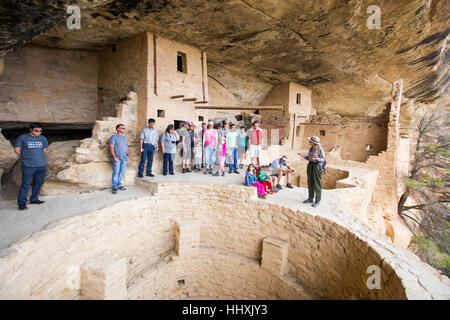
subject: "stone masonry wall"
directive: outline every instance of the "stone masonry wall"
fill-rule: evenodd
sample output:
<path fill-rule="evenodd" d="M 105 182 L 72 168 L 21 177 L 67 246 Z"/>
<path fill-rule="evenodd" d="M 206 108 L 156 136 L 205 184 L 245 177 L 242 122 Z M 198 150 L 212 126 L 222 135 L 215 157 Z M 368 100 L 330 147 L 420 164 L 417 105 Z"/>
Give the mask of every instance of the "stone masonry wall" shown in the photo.
<path fill-rule="evenodd" d="M 232 186 L 204 185 L 183 185 L 166 183 L 149 185 L 154 195 L 116 204 L 94 212 L 59 221 L 8 248 L 0 260 L 0 298 L 5 299 L 87 299 L 83 292 L 107 298 L 112 296 L 107 288 L 122 288 L 123 270 L 120 264 L 123 258 L 126 262 L 126 296 L 130 299 L 179 299 L 193 297 L 260 299 L 301 299 L 316 298 L 349 299 L 365 298 L 372 299 L 426 299 L 435 298 L 448 299 L 448 279 L 439 277 L 437 271 L 423 263 L 412 253 L 392 246 L 385 239 L 359 224 L 351 216 L 330 214 L 325 217 L 315 216 L 281 206 L 256 200 L 255 188 Z M 101 287 L 91 287 L 85 277 L 80 281 L 80 268 L 93 265 L 107 275 L 108 282 L 97 282 Z M 368 275 L 366 270 L 369 265 L 379 266 L 381 271 L 381 289 L 369 290 L 366 285 Z M 111 257 L 108 263 L 96 261 L 94 257 L 106 255 Z M 89 292 L 83 289 L 88 284 Z"/>

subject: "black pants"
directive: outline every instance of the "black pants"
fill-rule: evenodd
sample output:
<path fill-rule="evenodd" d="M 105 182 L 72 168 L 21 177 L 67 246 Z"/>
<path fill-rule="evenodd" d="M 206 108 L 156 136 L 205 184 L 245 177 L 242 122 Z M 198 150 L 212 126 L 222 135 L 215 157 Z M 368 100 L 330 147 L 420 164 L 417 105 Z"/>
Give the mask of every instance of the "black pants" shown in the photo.
<path fill-rule="evenodd" d="M 322 188 L 321 180 L 322 174 L 322 167 L 316 162 L 309 162 L 307 166 L 307 171 L 308 189 L 309 199 L 313 200 L 315 195 L 315 202 L 320 202 L 321 198 Z"/>

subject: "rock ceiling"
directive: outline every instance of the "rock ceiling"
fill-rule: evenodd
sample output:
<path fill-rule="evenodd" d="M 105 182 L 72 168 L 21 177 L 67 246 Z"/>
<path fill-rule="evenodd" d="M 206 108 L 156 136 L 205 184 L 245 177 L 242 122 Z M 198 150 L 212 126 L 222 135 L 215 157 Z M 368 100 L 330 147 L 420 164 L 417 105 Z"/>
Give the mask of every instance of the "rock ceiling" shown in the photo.
<path fill-rule="evenodd" d="M 50 1 L 44 6 L 41 1 L 7 1 L 0 3 L 0 53 L 31 40 L 39 45 L 57 48 L 99 50 L 146 30 L 199 47 L 208 53 L 208 71 L 212 77 L 222 83 L 231 83 L 227 88 L 238 97 L 247 89 L 243 83 L 263 83 L 276 84 L 286 81 L 295 81 L 312 89 L 314 106 L 318 111 L 363 116 L 379 114 L 390 100 L 391 83 L 399 78 L 404 78 L 404 96 L 423 102 L 433 101 L 445 94 L 449 85 L 449 55 L 447 47 L 450 32 L 449 23 L 450 1 L 416 0 L 322 0 L 318 1 L 294 0 L 230 0 L 186 0 Z M 67 30 L 65 7 L 70 3 L 80 5 L 82 14 L 81 30 Z M 371 14 L 366 9 L 375 3 L 381 10 L 381 29 L 369 29 L 366 23 Z M 229 77 L 240 77 L 240 82 L 226 81 Z"/>

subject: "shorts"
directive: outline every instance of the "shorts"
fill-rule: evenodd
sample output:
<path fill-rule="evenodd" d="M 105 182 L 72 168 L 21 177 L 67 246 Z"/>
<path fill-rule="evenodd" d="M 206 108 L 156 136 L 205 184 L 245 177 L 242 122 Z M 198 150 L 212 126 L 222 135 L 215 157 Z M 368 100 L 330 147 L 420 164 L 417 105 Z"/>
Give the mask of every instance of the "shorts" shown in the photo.
<path fill-rule="evenodd" d="M 182 151 L 182 160 L 190 160 L 192 157 L 192 151 L 190 147 L 188 147 L 187 146 L 186 151 L 185 153 L 183 149 Z"/>
<path fill-rule="evenodd" d="M 250 145 L 250 157 L 253 158 L 259 158 L 261 154 L 261 145 Z"/>
<path fill-rule="evenodd" d="M 246 153 L 247 151 L 248 146 L 247 148 L 247 146 L 243 146 L 239 145 L 238 148 L 238 155 L 241 155 Z"/>

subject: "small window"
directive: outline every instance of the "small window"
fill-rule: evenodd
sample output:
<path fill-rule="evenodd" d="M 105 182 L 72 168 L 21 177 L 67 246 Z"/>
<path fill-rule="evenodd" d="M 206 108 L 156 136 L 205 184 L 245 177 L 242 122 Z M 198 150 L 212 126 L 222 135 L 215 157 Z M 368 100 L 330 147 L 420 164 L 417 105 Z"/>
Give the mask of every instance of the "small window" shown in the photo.
<path fill-rule="evenodd" d="M 320 130 L 319 132 L 320 136 L 325 136 L 325 130 Z"/>
<path fill-rule="evenodd" d="M 187 73 L 187 67 L 186 58 L 186 54 L 182 52 L 178 52 L 177 55 L 177 71 L 185 73 Z"/>
<path fill-rule="evenodd" d="M 297 126 L 296 129 L 296 136 L 299 137 L 300 135 L 300 126 Z"/>
<path fill-rule="evenodd" d="M 198 119 L 199 122 L 204 122 L 204 117 L 203 116 L 199 116 Z"/>
<path fill-rule="evenodd" d="M 157 117 L 162 118 L 166 117 L 165 116 L 165 111 L 163 110 L 157 110 Z"/>
<path fill-rule="evenodd" d="M 183 279 L 177 281 L 179 287 L 182 286 L 186 285 L 185 284 L 185 280 Z"/>
<path fill-rule="evenodd" d="M 301 95 L 302 94 L 298 93 L 296 98 L 296 102 L 297 104 L 301 104 Z"/>
<path fill-rule="evenodd" d="M 366 143 L 366 148 L 364 149 L 368 152 L 374 151 L 373 150 L 373 145 L 367 144 Z"/>

